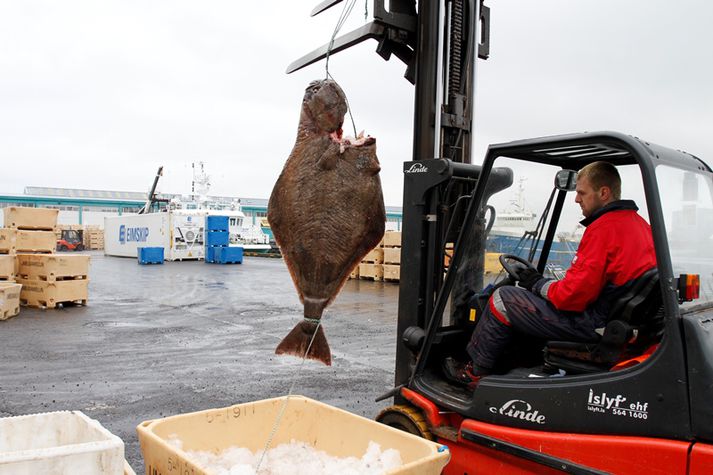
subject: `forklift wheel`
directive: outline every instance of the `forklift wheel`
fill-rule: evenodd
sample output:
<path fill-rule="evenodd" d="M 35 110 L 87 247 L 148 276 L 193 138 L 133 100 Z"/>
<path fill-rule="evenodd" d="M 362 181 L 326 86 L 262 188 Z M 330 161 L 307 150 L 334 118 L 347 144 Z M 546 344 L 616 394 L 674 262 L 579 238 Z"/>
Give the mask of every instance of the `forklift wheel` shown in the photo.
<path fill-rule="evenodd" d="M 66 246 L 62 245 L 60 247 L 59 245 L 58 251 L 66 251 L 69 249 Z"/>
<path fill-rule="evenodd" d="M 84 246 L 82 244 L 78 244 L 80 245 L 77 245 L 75 249 L 76 251 L 80 251 L 80 252 L 84 250 Z"/>
<path fill-rule="evenodd" d="M 434 437 L 429 430 L 421 411 L 409 405 L 393 405 L 381 411 L 376 417 L 376 421 L 395 428 L 421 437 L 433 441 Z"/>

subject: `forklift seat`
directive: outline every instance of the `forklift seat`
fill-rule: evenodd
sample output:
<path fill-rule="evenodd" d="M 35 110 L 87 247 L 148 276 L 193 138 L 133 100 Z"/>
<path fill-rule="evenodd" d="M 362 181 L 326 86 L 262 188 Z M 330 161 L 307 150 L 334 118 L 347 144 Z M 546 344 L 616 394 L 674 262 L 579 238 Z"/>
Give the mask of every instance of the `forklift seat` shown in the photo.
<path fill-rule="evenodd" d="M 636 355 L 642 352 L 653 343 L 659 342 L 663 332 L 664 322 L 658 272 L 656 268 L 652 268 L 634 280 L 628 291 L 614 302 L 609 313 L 606 326 L 599 341 L 585 343 L 581 342 L 551 341 L 547 342 L 544 351 L 545 370 L 554 373 L 561 369 L 568 374 L 577 374 L 607 371 L 619 361 Z"/>

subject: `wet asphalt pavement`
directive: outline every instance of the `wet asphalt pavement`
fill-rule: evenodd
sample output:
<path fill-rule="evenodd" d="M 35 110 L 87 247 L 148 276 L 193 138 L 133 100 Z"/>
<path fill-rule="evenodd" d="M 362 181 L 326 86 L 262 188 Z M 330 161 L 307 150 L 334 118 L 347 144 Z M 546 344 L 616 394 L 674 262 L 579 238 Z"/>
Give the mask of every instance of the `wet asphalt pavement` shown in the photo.
<path fill-rule="evenodd" d="M 242 265 L 210 265 L 201 261 L 167 262 L 163 265 L 139 266 L 135 259 L 106 257 L 100 252 L 92 252 L 88 306 L 48 310 L 22 308 L 19 315 L 0 324 L 0 417 L 61 410 L 81 410 L 125 441 L 126 459 L 138 474 L 145 473 L 135 428 L 140 422 L 166 416 L 286 395 L 295 377 L 294 392 L 372 419 L 391 401 L 374 402 L 375 398 L 393 387 L 398 284 L 358 280 L 349 280 L 334 303 L 325 311 L 324 326 L 334 359 L 331 367 L 307 360 L 299 374 L 300 358 L 273 355 L 276 345 L 302 317 L 302 308 L 282 259 L 246 257 Z"/>

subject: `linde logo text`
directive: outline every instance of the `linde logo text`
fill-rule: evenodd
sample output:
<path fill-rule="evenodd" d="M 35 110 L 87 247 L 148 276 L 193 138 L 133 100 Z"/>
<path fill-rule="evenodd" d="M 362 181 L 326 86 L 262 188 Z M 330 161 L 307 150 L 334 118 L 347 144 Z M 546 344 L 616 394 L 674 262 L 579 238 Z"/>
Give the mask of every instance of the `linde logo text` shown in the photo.
<path fill-rule="evenodd" d="M 533 410 L 532 406 L 528 402 L 520 400 L 510 400 L 503 404 L 500 408 L 490 407 L 489 409 L 491 413 L 498 414 L 509 417 L 536 423 L 539 424 L 545 424 L 546 420 L 545 415 L 539 414 L 538 410 Z"/>
<path fill-rule="evenodd" d="M 404 173 L 425 173 L 429 170 L 428 169 L 427 167 L 419 163 L 414 163 L 408 169 L 404 170 Z"/>

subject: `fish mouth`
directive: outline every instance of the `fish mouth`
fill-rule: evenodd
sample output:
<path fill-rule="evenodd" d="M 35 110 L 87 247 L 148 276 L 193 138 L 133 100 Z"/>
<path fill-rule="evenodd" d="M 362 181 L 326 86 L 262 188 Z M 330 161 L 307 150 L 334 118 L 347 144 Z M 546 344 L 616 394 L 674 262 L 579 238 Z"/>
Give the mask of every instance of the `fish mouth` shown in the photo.
<path fill-rule="evenodd" d="M 306 90 L 303 102 L 304 109 L 316 129 L 323 132 L 331 133 L 341 128 L 343 123 L 344 116 L 348 109 L 345 94 L 338 84 L 332 80 L 321 80 L 319 81 L 313 81 Z"/>
<path fill-rule="evenodd" d="M 360 132 L 357 137 L 347 136 L 343 136 L 343 129 L 339 128 L 339 129 L 329 134 L 330 137 L 333 142 L 339 144 L 340 148 L 340 153 L 342 153 L 348 148 L 352 148 L 369 146 L 375 144 L 376 140 L 375 138 L 364 134 L 364 131 Z"/>

